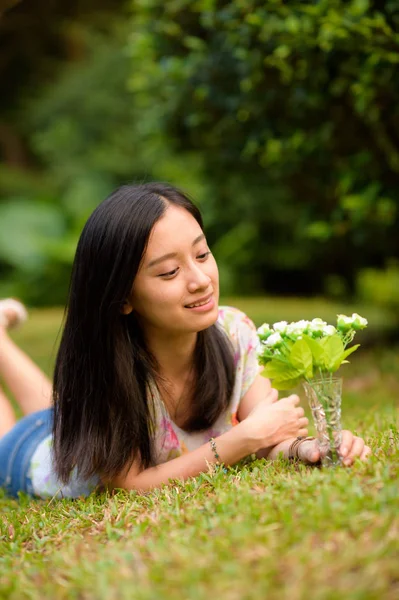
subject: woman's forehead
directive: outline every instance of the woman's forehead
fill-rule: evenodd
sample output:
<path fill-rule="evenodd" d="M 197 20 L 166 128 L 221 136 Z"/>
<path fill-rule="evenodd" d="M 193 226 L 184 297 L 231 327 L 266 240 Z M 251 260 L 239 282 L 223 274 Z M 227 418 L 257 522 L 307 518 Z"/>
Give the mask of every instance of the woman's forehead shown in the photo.
<path fill-rule="evenodd" d="M 200 225 L 196 220 L 186 209 L 170 205 L 163 216 L 155 224 L 149 238 L 146 255 L 155 251 L 174 249 L 187 244 L 191 244 L 202 232 Z"/>

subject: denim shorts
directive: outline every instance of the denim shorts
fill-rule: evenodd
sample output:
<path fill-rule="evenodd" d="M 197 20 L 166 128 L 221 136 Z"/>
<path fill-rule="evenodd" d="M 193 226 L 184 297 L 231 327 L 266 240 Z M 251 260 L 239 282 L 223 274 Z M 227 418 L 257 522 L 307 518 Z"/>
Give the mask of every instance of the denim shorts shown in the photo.
<path fill-rule="evenodd" d="M 19 491 L 32 495 L 34 494 L 32 483 L 30 479 L 29 474 L 32 457 L 38 445 L 52 432 L 53 416 L 53 409 L 49 408 L 44 410 L 33 413 L 24 417 L 8 432 L 0 439 L 0 487 L 3 487 L 9 495 L 17 497 Z"/>

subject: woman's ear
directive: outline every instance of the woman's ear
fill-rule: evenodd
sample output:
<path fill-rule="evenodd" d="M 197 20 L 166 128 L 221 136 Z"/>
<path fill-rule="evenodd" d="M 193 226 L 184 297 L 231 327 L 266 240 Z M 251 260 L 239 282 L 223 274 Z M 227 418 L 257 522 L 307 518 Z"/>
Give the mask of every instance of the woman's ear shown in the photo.
<path fill-rule="evenodd" d="M 123 303 L 121 311 L 124 315 L 128 315 L 129 314 L 133 311 L 133 307 L 129 301 L 127 300 Z"/>

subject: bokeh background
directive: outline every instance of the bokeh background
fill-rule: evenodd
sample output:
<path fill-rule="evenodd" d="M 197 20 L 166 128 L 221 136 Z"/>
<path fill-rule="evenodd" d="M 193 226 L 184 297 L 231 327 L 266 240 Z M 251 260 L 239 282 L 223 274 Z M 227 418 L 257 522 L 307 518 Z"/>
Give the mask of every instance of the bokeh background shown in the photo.
<path fill-rule="evenodd" d="M 319 298 L 335 307 L 342 304 L 365 308 L 375 336 L 397 336 L 399 295 L 399 1 L 337 0 L 290 1 L 122 0 L 5 0 L 1 3 L 0 110 L 0 296 L 18 296 L 31 306 L 63 306 L 66 301 L 70 271 L 78 237 L 89 214 L 113 189 L 124 182 L 162 180 L 177 184 L 192 196 L 204 213 L 208 238 L 220 267 L 223 296 Z"/>

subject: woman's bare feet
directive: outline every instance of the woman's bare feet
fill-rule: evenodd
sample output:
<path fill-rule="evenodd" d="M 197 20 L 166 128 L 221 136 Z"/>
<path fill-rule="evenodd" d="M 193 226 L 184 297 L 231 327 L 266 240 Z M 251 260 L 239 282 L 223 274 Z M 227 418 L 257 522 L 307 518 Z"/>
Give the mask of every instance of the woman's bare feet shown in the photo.
<path fill-rule="evenodd" d="M 27 319 L 27 312 L 22 303 L 12 299 L 0 300 L 0 377 L 25 415 L 50 407 L 52 399 L 52 383 L 45 374 L 15 342 L 8 334 L 8 328 L 17 326 Z M 0 405 L 0 415 L 2 410 Z"/>
<path fill-rule="evenodd" d="M 9 299 L 0 300 L 0 329 L 4 328 L 5 329 L 16 327 L 26 321 L 28 315 L 25 306 L 19 301 L 14 299 L 8 298 Z"/>

